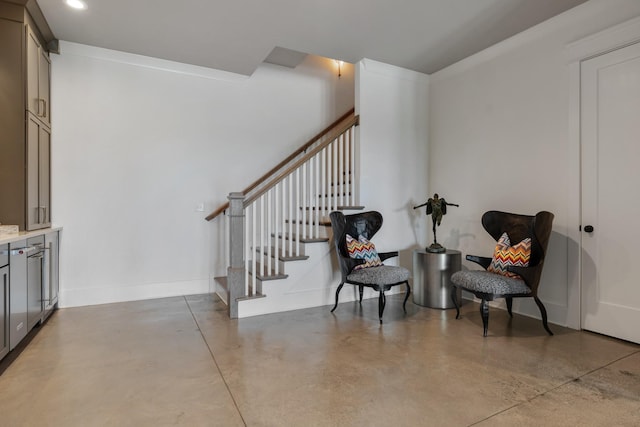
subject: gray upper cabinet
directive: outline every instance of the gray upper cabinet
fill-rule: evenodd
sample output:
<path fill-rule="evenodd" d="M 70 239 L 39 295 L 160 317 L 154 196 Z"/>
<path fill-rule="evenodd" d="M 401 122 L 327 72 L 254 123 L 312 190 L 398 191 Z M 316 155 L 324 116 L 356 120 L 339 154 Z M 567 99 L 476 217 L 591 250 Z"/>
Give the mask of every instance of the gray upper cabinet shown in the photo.
<path fill-rule="evenodd" d="M 43 49 L 40 41 L 31 26 L 26 25 L 27 77 L 27 109 L 39 119 L 47 126 L 50 126 L 50 62 L 47 51 Z"/>
<path fill-rule="evenodd" d="M 50 130 L 43 123 L 36 119 L 33 114 L 29 113 L 28 116 L 27 139 L 27 223 L 26 230 L 33 230 L 46 227 L 51 226 L 50 215 Z"/>
<path fill-rule="evenodd" d="M 51 226 L 50 158 L 51 148 L 50 63 L 47 42 L 55 41 L 39 8 L 29 9 L 36 2 L 27 2 L 26 7 L 16 3 L 0 0 L 0 87 L 0 158 L 0 223 L 19 225 L 21 230 L 34 230 Z"/>

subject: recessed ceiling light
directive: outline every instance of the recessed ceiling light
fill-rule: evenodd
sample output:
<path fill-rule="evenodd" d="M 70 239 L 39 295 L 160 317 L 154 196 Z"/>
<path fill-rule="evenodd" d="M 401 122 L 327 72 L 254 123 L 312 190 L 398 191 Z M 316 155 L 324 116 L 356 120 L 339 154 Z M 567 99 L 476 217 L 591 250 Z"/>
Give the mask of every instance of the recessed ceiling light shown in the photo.
<path fill-rule="evenodd" d="M 72 8 L 82 10 L 87 9 L 87 6 L 85 2 L 81 0 L 66 0 L 66 4 Z"/>

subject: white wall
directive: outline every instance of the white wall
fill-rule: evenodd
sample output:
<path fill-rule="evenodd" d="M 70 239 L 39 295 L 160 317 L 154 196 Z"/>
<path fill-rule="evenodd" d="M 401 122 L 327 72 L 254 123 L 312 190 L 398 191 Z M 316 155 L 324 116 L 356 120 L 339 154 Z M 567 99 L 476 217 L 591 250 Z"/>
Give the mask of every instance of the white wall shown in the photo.
<path fill-rule="evenodd" d="M 377 249 L 381 251 L 401 250 L 399 264 L 412 270 L 412 249 L 426 246 L 426 217 L 422 210 L 412 210 L 414 206 L 424 201 L 427 193 L 428 103 L 428 75 L 419 73 L 366 59 L 359 62 L 356 69 L 356 110 L 360 117 L 361 202 L 367 210 L 376 210 L 382 213 L 384 220 L 383 226 L 375 239 Z"/>
<path fill-rule="evenodd" d="M 549 210 L 555 214 L 554 227 L 540 289 L 540 296 L 549 311 L 549 321 L 579 328 L 579 295 L 573 288 L 577 272 L 567 256 L 579 245 L 573 238 L 579 224 L 579 149 L 572 142 L 571 120 L 577 113 L 571 102 L 570 62 L 567 48 L 568 44 L 640 14 L 640 3 L 636 0 L 593 0 L 435 74 L 430 78 L 429 189 L 462 206 L 449 212 L 438 234 L 447 246 L 460 249 L 465 254 L 491 255 L 494 243 L 478 222 L 483 212 L 492 209 L 532 214 L 540 210 Z M 514 310 L 539 317 L 539 312 L 533 301 L 528 300 L 514 303 Z M 469 262 L 468 268 L 478 268 Z"/>
<path fill-rule="evenodd" d="M 310 56 L 294 70 L 265 63 L 249 78 L 213 70 L 69 43 L 61 42 L 61 54 L 52 57 L 52 108 L 53 112 L 52 169 L 53 222 L 63 227 L 60 306 L 73 306 L 205 292 L 210 290 L 210 264 L 216 248 L 209 248 L 209 236 L 217 228 L 204 220 L 205 215 L 226 201 L 228 192 L 241 190 L 353 105 L 354 99 L 353 67 L 345 63 L 340 80 L 332 60 Z M 204 204 L 204 212 L 197 211 L 198 204 Z"/>

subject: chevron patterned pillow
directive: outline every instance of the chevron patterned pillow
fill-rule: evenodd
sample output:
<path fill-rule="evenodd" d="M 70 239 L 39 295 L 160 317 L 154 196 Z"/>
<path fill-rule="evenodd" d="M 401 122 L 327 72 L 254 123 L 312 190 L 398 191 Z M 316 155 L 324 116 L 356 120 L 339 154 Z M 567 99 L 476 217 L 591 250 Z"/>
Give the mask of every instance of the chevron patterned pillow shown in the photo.
<path fill-rule="evenodd" d="M 487 271 L 513 278 L 521 279 L 521 276 L 506 270 L 509 265 L 524 267 L 528 267 L 531 254 L 531 238 L 526 238 L 512 247 L 508 234 L 504 232 L 498 241 L 495 248 L 491 263 L 487 269 Z"/>
<path fill-rule="evenodd" d="M 383 265 L 373 243 L 367 240 L 365 237 L 361 236 L 356 240 L 347 233 L 346 238 L 347 250 L 350 258 L 359 259 L 364 259 L 365 263 L 355 266 L 354 270 Z"/>

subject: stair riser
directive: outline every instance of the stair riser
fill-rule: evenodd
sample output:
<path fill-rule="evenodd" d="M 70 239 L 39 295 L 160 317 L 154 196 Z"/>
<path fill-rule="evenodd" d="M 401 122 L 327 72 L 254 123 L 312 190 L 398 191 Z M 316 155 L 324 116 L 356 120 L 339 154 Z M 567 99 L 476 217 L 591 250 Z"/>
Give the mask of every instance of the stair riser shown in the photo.
<path fill-rule="evenodd" d="M 256 271 L 259 276 L 264 276 L 266 270 L 266 275 L 269 276 L 274 275 L 276 271 L 276 266 L 272 262 L 271 267 L 271 271 L 269 274 L 268 268 L 268 264 L 263 264 L 259 262 L 256 262 Z M 278 267 L 278 275 L 285 275 L 285 263 L 280 261 Z M 249 273 L 253 275 L 253 272 L 250 264 L 250 269 Z"/>

